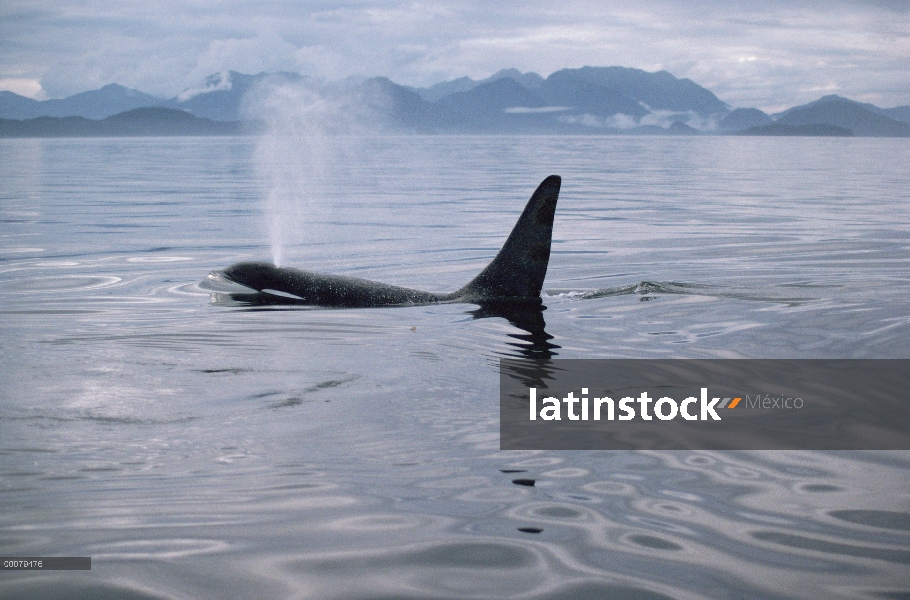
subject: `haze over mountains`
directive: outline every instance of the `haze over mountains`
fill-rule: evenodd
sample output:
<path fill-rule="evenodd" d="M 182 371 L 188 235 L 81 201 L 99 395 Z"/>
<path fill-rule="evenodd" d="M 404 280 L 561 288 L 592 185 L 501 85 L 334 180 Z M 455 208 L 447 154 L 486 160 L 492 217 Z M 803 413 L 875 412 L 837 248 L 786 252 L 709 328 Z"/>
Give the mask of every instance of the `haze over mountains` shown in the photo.
<path fill-rule="evenodd" d="M 37 101 L 6 91 L 0 93 L 0 136 L 15 137 L 138 135 L 229 135 L 264 131 L 276 89 L 317 89 L 322 98 L 338 103 L 342 110 L 354 110 L 391 130 L 418 133 L 681 134 L 818 135 L 910 137 L 910 105 L 886 109 L 831 95 L 771 116 L 753 108 L 732 108 L 706 89 L 687 79 L 679 79 L 665 71 L 653 73 L 622 67 L 587 67 L 557 71 L 546 78 L 509 68 L 479 82 L 466 77 L 424 88 L 408 88 L 381 77 L 355 82 L 320 84 L 294 72 L 250 75 L 233 72 L 214 74 L 199 85 L 166 100 L 113 84 L 58 100 Z"/>

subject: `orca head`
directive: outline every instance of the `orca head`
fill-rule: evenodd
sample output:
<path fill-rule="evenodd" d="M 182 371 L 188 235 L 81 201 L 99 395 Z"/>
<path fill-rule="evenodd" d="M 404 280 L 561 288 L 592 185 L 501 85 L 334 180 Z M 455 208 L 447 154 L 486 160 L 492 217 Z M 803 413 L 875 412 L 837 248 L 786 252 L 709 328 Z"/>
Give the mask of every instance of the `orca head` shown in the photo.
<path fill-rule="evenodd" d="M 232 265 L 221 272 L 221 275 L 230 281 L 260 292 L 266 287 L 268 282 L 274 279 L 274 274 L 278 269 L 274 264 L 266 262 L 243 262 Z"/>

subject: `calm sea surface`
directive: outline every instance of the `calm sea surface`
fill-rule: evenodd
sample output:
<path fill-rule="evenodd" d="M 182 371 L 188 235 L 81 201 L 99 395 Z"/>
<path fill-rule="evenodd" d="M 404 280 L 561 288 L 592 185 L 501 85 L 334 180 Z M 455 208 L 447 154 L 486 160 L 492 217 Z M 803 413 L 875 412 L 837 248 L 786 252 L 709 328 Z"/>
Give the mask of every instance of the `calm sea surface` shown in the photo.
<path fill-rule="evenodd" d="M 0 556 L 92 556 L 92 571 L 0 573 L 2 598 L 632 598 L 910 598 L 910 452 L 503 452 L 498 449 L 498 359 L 504 357 L 611 358 L 910 358 L 910 144 L 905 140 L 828 138 L 487 137 L 0 140 Z M 279 259 L 281 264 L 440 292 L 454 291 L 478 273 L 495 254 L 537 183 L 552 172 L 563 176 L 545 296 L 545 326 L 531 326 L 463 304 L 377 309 L 254 308 L 215 301 L 201 283 L 210 272 L 242 260 Z M 535 487 L 515 485 L 515 477 L 536 479 Z"/>

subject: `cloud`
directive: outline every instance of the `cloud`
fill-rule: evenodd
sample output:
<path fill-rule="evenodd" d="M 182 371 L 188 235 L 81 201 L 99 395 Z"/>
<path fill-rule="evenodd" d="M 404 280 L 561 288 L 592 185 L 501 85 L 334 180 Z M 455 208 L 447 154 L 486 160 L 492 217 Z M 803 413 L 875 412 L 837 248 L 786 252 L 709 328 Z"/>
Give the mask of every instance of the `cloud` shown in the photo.
<path fill-rule="evenodd" d="M 6 78 L 8 79 L 0 79 L 0 90 L 7 90 L 26 97 L 38 100 L 44 99 L 45 94 L 39 81 L 35 79 Z"/>
<path fill-rule="evenodd" d="M 755 106 L 768 110 L 816 99 L 821 89 L 886 106 L 910 103 L 910 74 L 905 65 L 910 52 L 909 3 L 896 0 L 840 1 L 799 0 L 785 1 L 693 0 L 686 3 L 657 0 L 603 2 L 568 0 L 555 5 L 549 0 L 530 0 L 519 5 L 471 0 L 425 2 L 358 0 L 306 2 L 266 1 L 123 3 L 7 0 L 0 9 L 0 80 L 37 80 L 49 96 L 61 96 L 115 82 L 167 97 L 197 84 L 210 74 L 226 70 L 248 72 L 291 70 L 327 78 L 384 75 L 399 83 L 422 86 L 465 75 L 481 79 L 507 66 L 547 74 L 564 67 L 623 65 L 652 71 L 664 69 L 703 85 L 734 106 Z"/>
<path fill-rule="evenodd" d="M 206 49 L 195 58 L 195 66 L 191 73 L 194 78 L 202 79 L 216 72 L 233 70 L 244 73 L 257 73 L 265 71 L 293 70 L 299 64 L 295 57 L 298 48 L 282 39 L 279 35 L 272 33 L 264 33 L 245 38 L 218 39 L 210 41 Z"/>

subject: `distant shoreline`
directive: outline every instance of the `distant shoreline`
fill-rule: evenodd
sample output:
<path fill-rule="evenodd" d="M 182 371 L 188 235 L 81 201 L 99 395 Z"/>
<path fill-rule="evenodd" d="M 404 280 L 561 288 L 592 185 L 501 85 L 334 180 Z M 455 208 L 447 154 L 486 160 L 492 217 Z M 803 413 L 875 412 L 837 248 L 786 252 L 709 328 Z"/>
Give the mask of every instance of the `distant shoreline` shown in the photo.
<path fill-rule="evenodd" d="M 264 123 L 248 121 L 216 121 L 195 116 L 185 111 L 156 107 L 149 107 L 130 110 L 98 120 L 75 116 L 67 117 L 40 117 L 22 120 L 0 119 L 0 137 L 9 138 L 113 137 L 217 136 L 258 135 L 265 131 Z"/>
<path fill-rule="evenodd" d="M 76 117 L 42 117 L 20 120 L 0 119 L 0 138 L 110 138 L 171 137 L 222 137 L 229 136 L 254 137 L 267 134 L 268 128 L 263 121 L 218 121 L 197 117 L 185 111 L 157 107 L 136 109 L 98 120 Z M 387 132 L 394 135 L 514 135 L 607 136 L 702 136 L 713 137 L 746 136 L 855 137 L 853 131 L 847 128 L 822 124 L 796 126 L 778 123 L 751 127 L 743 131 L 727 131 L 705 132 L 683 127 L 662 128 L 657 126 L 646 126 L 622 130 L 610 128 L 565 132 L 543 131 L 457 131 Z M 904 137 L 900 136 L 859 136 L 864 137 Z"/>

